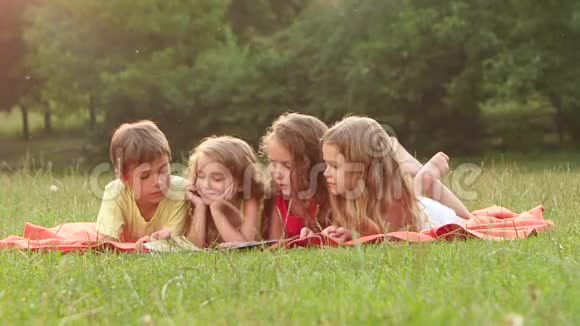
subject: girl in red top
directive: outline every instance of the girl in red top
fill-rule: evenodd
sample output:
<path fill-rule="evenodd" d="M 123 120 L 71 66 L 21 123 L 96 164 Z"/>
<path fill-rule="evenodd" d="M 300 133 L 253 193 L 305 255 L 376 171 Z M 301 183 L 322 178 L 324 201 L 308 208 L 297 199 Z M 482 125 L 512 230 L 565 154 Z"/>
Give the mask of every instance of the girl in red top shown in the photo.
<path fill-rule="evenodd" d="M 323 122 L 312 116 L 295 113 L 286 113 L 279 117 L 268 130 L 261 142 L 261 151 L 268 157 L 274 198 L 269 220 L 268 231 L 268 238 L 273 239 L 288 238 L 309 235 L 313 232 L 319 232 L 330 224 L 330 208 L 328 187 L 323 174 L 325 167 L 323 162 L 320 140 L 328 128 Z"/>

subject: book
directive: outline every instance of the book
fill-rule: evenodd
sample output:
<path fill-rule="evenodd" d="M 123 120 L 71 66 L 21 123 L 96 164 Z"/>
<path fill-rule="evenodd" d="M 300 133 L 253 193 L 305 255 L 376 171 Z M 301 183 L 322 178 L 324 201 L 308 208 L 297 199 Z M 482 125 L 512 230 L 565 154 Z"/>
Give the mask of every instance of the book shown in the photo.
<path fill-rule="evenodd" d="M 241 242 L 226 242 L 218 244 L 215 248 L 209 249 L 203 249 L 196 246 L 183 236 L 176 236 L 166 240 L 156 240 L 144 243 L 144 247 L 148 249 L 151 252 L 177 252 L 200 251 L 215 251 L 243 249 L 261 248 L 268 247 L 280 241 L 280 240 L 255 241 Z"/>
<path fill-rule="evenodd" d="M 201 251 L 204 249 L 199 248 L 189 241 L 186 237 L 182 236 L 175 236 L 167 240 L 156 240 L 144 243 L 144 247 L 153 252 L 180 252 L 197 251 Z"/>
<path fill-rule="evenodd" d="M 260 248 L 269 247 L 274 244 L 279 242 L 281 240 L 267 240 L 263 241 L 259 241 L 237 242 L 227 242 L 221 243 L 217 245 L 216 249 L 221 250 L 245 249 Z"/>

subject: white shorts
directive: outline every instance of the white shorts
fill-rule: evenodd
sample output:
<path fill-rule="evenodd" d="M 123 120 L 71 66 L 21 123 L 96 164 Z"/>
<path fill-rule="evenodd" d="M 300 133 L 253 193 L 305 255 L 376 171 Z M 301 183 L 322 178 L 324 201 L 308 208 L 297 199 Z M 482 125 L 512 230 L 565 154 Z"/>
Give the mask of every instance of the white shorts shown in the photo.
<path fill-rule="evenodd" d="M 458 217 L 454 211 L 450 208 L 433 199 L 425 197 L 418 197 L 420 214 L 418 224 L 419 231 L 429 230 L 434 227 L 449 224 L 457 224 L 465 226 L 466 221 L 460 217 Z"/>

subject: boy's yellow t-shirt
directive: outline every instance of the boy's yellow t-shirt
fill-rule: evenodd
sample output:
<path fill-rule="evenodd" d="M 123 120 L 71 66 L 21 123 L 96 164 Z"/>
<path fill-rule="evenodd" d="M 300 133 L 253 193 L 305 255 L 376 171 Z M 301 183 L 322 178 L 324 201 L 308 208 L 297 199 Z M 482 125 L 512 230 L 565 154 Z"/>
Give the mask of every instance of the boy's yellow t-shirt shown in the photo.
<path fill-rule="evenodd" d="M 171 176 L 169 190 L 165 197 L 159 204 L 151 220 L 147 222 L 142 216 L 139 210 L 132 190 L 124 184 L 121 180 L 117 179 L 109 183 L 105 188 L 102 203 L 98 214 L 97 223 L 97 230 L 100 234 L 108 236 L 124 242 L 134 242 L 138 240 L 142 237 L 163 229 L 171 231 L 173 235 L 183 235 L 188 213 L 189 206 L 186 197 L 186 191 L 188 184 L 186 179 L 176 176 Z"/>

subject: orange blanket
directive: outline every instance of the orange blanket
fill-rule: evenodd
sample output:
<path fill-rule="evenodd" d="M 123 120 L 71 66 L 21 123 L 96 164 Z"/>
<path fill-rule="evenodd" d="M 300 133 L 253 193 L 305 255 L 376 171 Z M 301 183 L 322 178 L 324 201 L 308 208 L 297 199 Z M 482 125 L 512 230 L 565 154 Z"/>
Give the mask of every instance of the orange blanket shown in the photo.
<path fill-rule="evenodd" d="M 90 250 L 101 251 L 112 250 L 122 252 L 136 252 L 137 250 L 134 243 L 109 242 L 98 242 L 98 240 L 104 236 L 99 235 L 96 230 L 96 223 L 86 222 L 80 223 L 66 223 L 55 227 L 49 228 L 35 225 L 30 223 L 26 223 L 23 237 L 12 236 L 0 241 L 0 250 L 13 249 L 43 251 L 77 252 Z"/>
<path fill-rule="evenodd" d="M 412 232 L 402 231 L 366 236 L 341 244 L 328 237 L 319 234 L 305 239 L 300 239 L 278 244 L 287 247 L 301 247 L 327 245 L 331 246 L 364 244 L 377 243 L 384 241 L 429 242 L 440 240 L 446 240 L 476 238 L 496 241 L 522 239 L 547 230 L 555 226 L 552 220 L 545 220 L 543 216 L 544 207 L 540 205 L 521 214 L 517 214 L 503 207 L 495 206 L 473 212 L 475 218 L 468 220 L 465 227 L 455 224 L 444 225 L 422 232 Z"/>
<path fill-rule="evenodd" d="M 526 238 L 531 235 L 546 231 L 554 226 L 553 220 L 544 220 L 543 214 L 544 206 L 539 206 L 523 213 L 517 214 L 503 207 L 494 206 L 483 210 L 474 211 L 475 218 L 468 221 L 465 227 L 454 224 L 443 225 L 424 232 L 396 232 L 366 236 L 359 239 L 340 244 L 325 236 L 318 235 L 304 239 L 280 242 L 274 246 L 289 248 L 326 245 L 331 246 L 365 244 L 377 243 L 390 240 L 412 242 L 428 242 L 440 240 L 445 240 L 475 238 L 500 241 Z M 79 252 L 90 250 L 99 251 L 112 250 L 120 252 L 138 252 L 135 243 L 127 243 L 113 242 L 99 243 L 95 223 L 66 223 L 56 227 L 48 228 L 28 223 L 25 226 L 24 237 L 12 236 L 0 241 L 0 250 L 13 249 L 42 251 Z"/>

